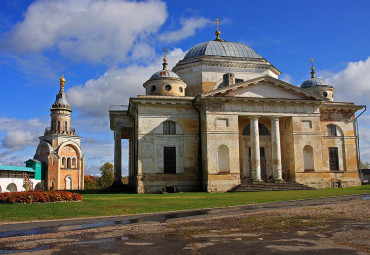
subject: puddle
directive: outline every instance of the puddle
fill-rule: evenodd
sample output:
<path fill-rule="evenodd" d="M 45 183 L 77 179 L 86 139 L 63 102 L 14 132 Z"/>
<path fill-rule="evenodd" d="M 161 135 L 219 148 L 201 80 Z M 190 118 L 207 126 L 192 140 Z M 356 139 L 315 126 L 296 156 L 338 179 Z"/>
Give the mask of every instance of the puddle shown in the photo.
<path fill-rule="evenodd" d="M 91 240 L 87 241 L 82 241 L 76 243 L 78 244 L 96 244 L 103 243 L 112 242 L 116 239 L 114 238 L 102 238 L 104 239 Z"/>
<path fill-rule="evenodd" d="M 47 248 L 46 244 L 45 246 L 40 247 L 32 249 L 24 250 L 0 250 L 0 254 L 4 254 L 19 253 L 28 252 L 39 251 L 43 250 Z"/>
<path fill-rule="evenodd" d="M 33 229 L 23 230 L 14 230 L 10 231 L 0 232 L 0 238 L 18 236 L 23 236 L 39 234 L 51 233 L 45 228 L 31 228 Z M 1 251 L 0 253 L 1 255 Z"/>
<path fill-rule="evenodd" d="M 368 201 L 366 200 L 370 200 L 370 196 L 364 196 L 360 198 L 362 199 L 360 200 Z"/>

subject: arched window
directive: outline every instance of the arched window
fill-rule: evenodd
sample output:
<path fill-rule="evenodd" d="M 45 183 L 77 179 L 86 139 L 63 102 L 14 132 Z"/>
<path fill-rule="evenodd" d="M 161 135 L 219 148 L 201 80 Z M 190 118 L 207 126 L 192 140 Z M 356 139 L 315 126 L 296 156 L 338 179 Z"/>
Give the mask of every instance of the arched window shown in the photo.
<path fill-rule="evenodd" d="M 230 172 L 230 167 L 229 152 L 229 148 L 225 145 L 220 145 L 218 149 L 218 171 L 221 172 Z"/>
<path fill-rule="evenodd" d="M 67 121 L 65 121 L 64 124 L 64 130 L 67 131 L 68 129 L 67 130 L 68 124 L 67 126 Z"/>
<path fill-rule="evenodd" d="M 314 157 L 313 150 L 312 146 L 308 145 L 306 145 L 303 149 L 304 168 L 304 170 L 314 170 Z"/>
<path fill-rule="evenodd" d="M 65 157 L 62 157 L 62 168 L 66 168 L 67 164 L 66 159 Z"/>
<path fill-rule="evenodd" d="M 77 160 L 78 159 L 74 158 L 72 160 L 72 168 L 77 168 Z"/>
<path fill-rule="evenodd" d="M 61 121 L 57 121 L 57 130 L 60 131 L 61 130 L 60 127 L 61 129 L 60 122 Z"/>
<path fill-rule="evenodd" d="M 72 163 L 71 161 L 72 161 L 70 157 L 68 157 L 67 160 L 67 168 L 73 168 L 71 167 Z"/>
<path fill-rule="evenodd" d="M 268 129 L 263 123 L 259 122 L 258 125 L 259 131 L 259 135 L 263 136 L 264 135 L 270 135 L 270 133 Z M 242 135 L 250 135 L 250 122 L 244 129 L 242 133 Z"/>
<path fill-rule="evenodd" d="M 327 125 L 327 130 L 328 136 L 337 136 L 337 127 L 334 125 Z"/>
<path fill-rule="evenodd" d="M 167 121 L 163 123 L 163 134 L 176 134 L 176 123 L 172 121 Z"/>
<path fill-rule="evenodd" d="M 56 158 L 52 157 L 52 165 L 56 164 L 55 163 L 55 159 Z"/>

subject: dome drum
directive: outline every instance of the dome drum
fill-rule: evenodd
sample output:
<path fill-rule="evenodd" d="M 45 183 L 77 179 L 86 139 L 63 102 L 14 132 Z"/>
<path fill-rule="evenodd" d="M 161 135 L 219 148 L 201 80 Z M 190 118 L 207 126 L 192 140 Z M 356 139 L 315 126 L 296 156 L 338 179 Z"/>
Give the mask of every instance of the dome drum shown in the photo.
<path fill-rule="evenodd" d="M 185 92 L 186 84 L 182 80 L 176 79 L 160 79 L 158 80 L 150 80 L 145 83 L 143 85 L 146 90 L 146 95 L 151 95 L 170 96 L 185 96 Z"/>

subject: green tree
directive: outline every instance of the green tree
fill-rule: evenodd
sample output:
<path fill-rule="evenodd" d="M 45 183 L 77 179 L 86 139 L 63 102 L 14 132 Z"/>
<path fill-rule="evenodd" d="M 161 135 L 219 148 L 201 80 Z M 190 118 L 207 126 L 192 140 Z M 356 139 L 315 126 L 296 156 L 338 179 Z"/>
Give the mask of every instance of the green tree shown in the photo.
<path fill-rule="evenodd" d="M 363 163 L 363 161 L 360 161 L 360 169 L 370 169 L 370 163 L 367 162 Z"/>
<path fill-rule="evenodd" d="M 99 169 L 101 173 L 101 177 L 98 178 L 97 184 L 99 188 L 106 188 L 113 184 L 114 176 L 113 164 L 107 162 L 99 168 Z"/>

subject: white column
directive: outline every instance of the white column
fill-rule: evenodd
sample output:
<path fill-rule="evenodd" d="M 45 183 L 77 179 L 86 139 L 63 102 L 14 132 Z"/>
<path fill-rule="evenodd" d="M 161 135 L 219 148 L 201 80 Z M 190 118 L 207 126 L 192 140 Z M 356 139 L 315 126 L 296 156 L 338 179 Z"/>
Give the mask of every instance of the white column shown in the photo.
<path fill-rule="evenodd" d="M 251 131 L 250 135 L 251 137 L 251 158 L 252 176 L 253 182 L 264 182 L 261 178 L 261 174 L 260 155 L 259 134 L 258 121 L 258 117 L 251 117 L 251 121 L 250 125 Z"/>
<path fill-rule="evenodd" d="M 283 182 L 282 176 L 281 155 L 280 135 L 279 122 L 279 117 L 272 117 L 271 120 L 271 128 L 272 132 L 271 136 L 272 150 L 272 157 L 273 173 L 273 177 L 276 183 L 277 182 Z"/>
<path fill-rule="evenodd" d="M 114 132 L 115 145 L 114 148 L 114 183 L 121 183 L 122 169 L 122 163 L 121 144 L 121 131 L 120 129 L 116 129 Z"/>

